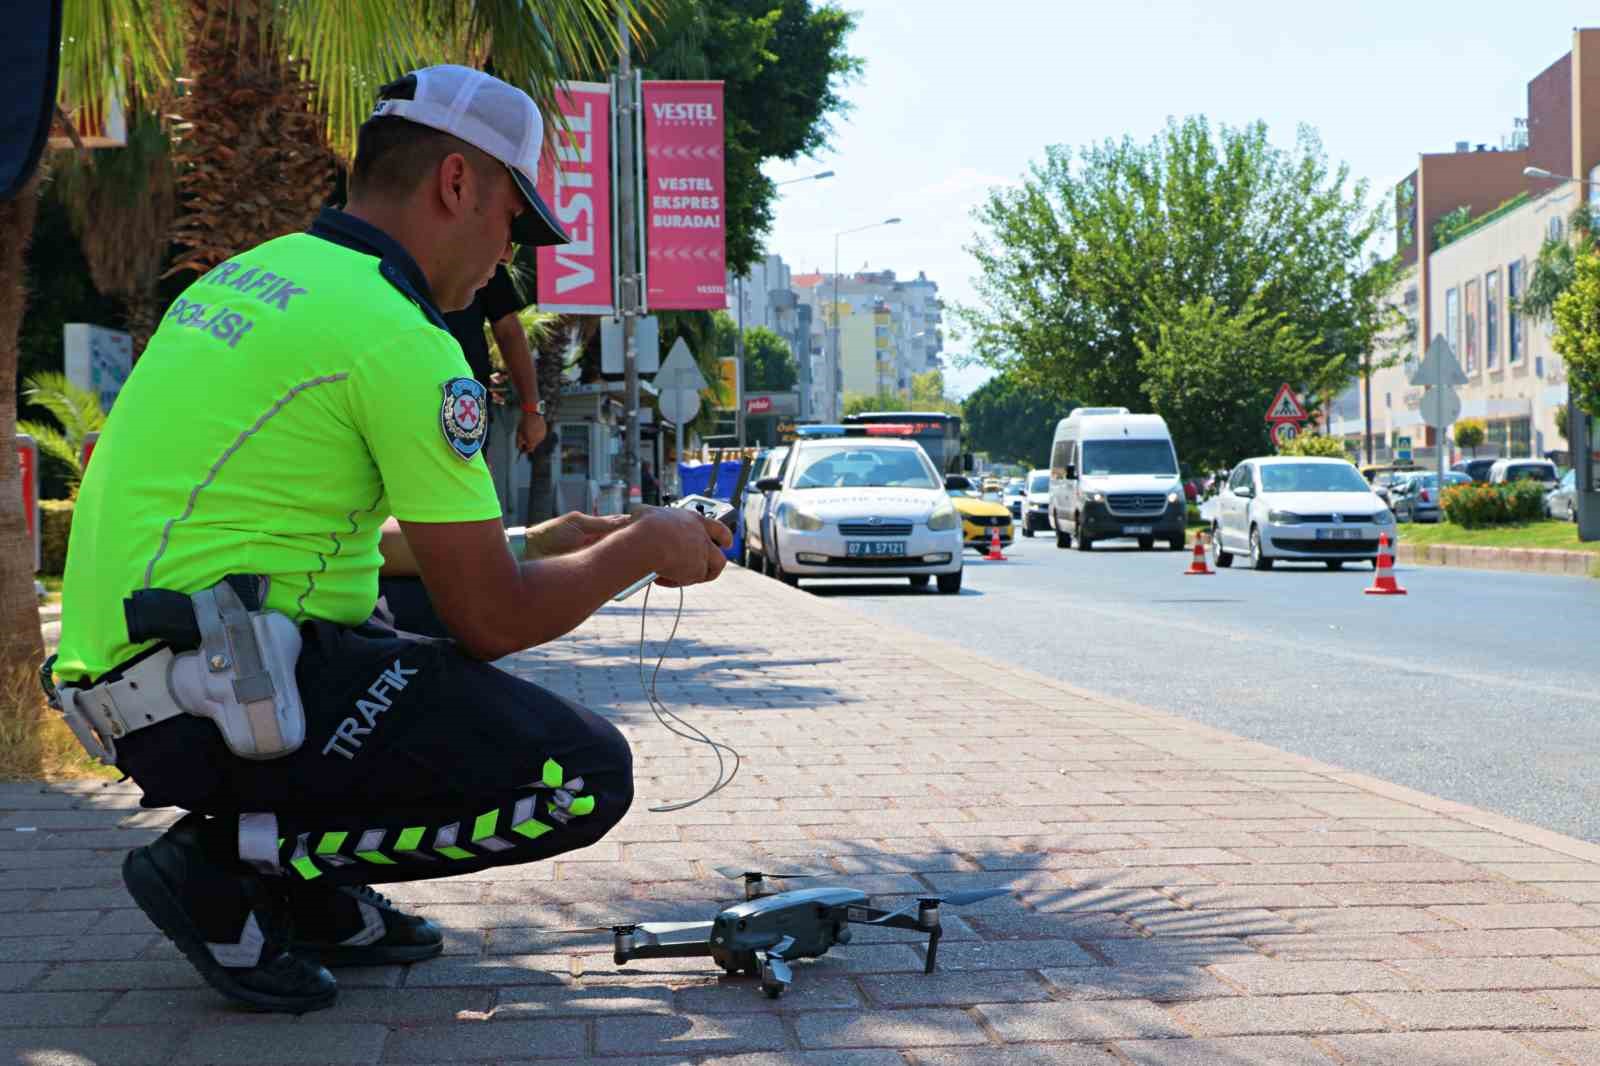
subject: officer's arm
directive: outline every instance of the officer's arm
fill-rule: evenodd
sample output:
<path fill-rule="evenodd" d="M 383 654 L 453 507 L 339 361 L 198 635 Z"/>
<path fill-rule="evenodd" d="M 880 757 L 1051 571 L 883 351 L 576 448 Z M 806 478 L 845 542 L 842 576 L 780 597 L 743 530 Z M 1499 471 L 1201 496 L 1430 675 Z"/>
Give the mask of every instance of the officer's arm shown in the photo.
<path fill-rule="evenodd" d="M 416 577 L 421 572 L 409 543 L 397 520 L 390 518 L 382 525 L 380 533 L 380 551 L 383 557 L 383 562 L 380 568 L 380 575 L 386 577 Z"/>
<path fill-rule="evenodd" d="M 554 639 L 576 627 L 618 592 L 655 569 L 666 573 L 671 562 L 696 554 L 704 555 L 697 572 L 692 566 L 687 580 L 703 580 L 720 570 L 720 548 L 704 528 L 691 527 L 703 544 L 699 547 L 677 521 L 642 520 L 634 522 L 585 548 L 548 558 L 517 560 L 510 552 L 501 522 L 491 519 L 475 522 L 441 523 L 399 522 L 437 614 L 467 654 L 487 661 Z"/>

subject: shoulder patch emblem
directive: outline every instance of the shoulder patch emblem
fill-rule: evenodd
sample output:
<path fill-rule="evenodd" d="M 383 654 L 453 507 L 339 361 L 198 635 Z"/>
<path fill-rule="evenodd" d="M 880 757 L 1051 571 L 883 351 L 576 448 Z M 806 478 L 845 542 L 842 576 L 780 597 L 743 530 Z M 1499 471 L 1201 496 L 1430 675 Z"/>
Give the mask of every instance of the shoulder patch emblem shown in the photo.
<path fill-rule="evenodd" d="M 485 387 L 471 377 L 455 377 L 442 384 L 443 396 L 440 417 L 440 425 L 447 444 L 463 461 L 469 461 L 480 452 L 485 442 L 487 425 L 487 399 Z"/>

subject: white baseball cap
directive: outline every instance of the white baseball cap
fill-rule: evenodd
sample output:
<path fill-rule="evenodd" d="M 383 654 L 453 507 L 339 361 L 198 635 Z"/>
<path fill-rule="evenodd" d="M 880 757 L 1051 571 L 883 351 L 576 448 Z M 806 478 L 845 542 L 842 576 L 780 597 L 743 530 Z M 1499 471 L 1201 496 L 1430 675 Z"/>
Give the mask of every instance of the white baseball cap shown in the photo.
<path fill-rule="evenodd" d="M 437 65 L 414 71 L 382 88 L 371 117 L 397 117 L 450 134 L 478 148 L 506 166 L 530 208 L 517 216 L 510 234 L 514 242 L 527 245 L 558 245 L 570 240 L 536 190 L 544 126 L 538 107 L 525 92 L 484 72 L 460 65 Z"/>

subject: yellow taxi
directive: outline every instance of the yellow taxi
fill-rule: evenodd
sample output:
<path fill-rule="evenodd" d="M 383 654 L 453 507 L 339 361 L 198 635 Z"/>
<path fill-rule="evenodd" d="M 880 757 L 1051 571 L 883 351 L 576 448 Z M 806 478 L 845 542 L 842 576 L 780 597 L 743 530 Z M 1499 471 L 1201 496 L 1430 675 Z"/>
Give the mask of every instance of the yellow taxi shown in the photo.
<path fill-rule="evenodd" d="M 961 475 L 950 475 L 946 477 L 947 492 L 962 521 L 963 541 L 965 547 L 986 551 L 990 543 L 991 529 L 998 527 L 1001 544 L 1006 547 L 1012 543 L 1013 535 L 1012 516 L 1009 509 L 1000 500 L 986 499 L 972 479 Z"/>

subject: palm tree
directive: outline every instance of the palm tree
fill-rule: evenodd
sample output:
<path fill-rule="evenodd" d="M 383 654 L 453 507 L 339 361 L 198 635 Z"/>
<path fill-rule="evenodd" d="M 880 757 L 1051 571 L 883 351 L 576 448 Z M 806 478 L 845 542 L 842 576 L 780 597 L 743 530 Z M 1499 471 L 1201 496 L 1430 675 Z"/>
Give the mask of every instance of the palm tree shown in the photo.
<path fill-rule="evenodd" d="M 42 454 L 66 469 L 70 497 L 74 498 L 83 475 L 82 448 L 89 434 L 101 430 L 106 417 L 96 393 L 73 383 L 63 372 L 36 373 L 25 380 L 22 396 L 28 403 L 42 408 L 52 416 L 55 422 L 19 421 L 18 429 L 34 438 Z"/>
<path fill-rule="evenodd" d="M 616 53 L 619 18 L 640 32 L 658 11 L 658 0 L 65 0 L 59 97 L 79 111 L 104 114 L 112 98 L 122 99 L 130 111 L 179 109 L 185 157 L 200 173 L 183 177 L 184 208 L 205 217 L 232 192 L 266 200 L 233 205 L 254 224 L 228 233 L 237 244 L 226 250 L 183 218 L 178 236 L 190 242 L 185 264 L 194 265 L 277 235 L 288 217 L 274 208 L 280 202 L 303 210 L 319 180 L 326 191 L 328 151 L 347 160 L 377 87 L 414 66 L 445 61 L 482 64 L 492 50 L 498 75 L 525 88 L 550 116 L 559 80 L 605 70 Z M 28 539 L 15 460 L 0 459 L 0 667 L 37 664 L 42 653 Z M 17 336 L 27 300 L 23 263 L 37 207 L 38 176 L 12 201 L 0 203 L 0 451 L 15 439 Z M 270 164 L 241 182 L 237 170 L 220 162 L 240 147 L 205 125 L 230 119 L 240 126 L 241 144 Z M 306 134 L 309 140 L 282 157 L 266 142 L 289 131 Z M 286 108 L 282 116 L 249 112 L 246 108 Z M 180 74 L 191 102 L 177 102 Z M 311 133 L 320 123 L 326 148 Z M 241 109 L 229 111 L 236 90 Z"/>

